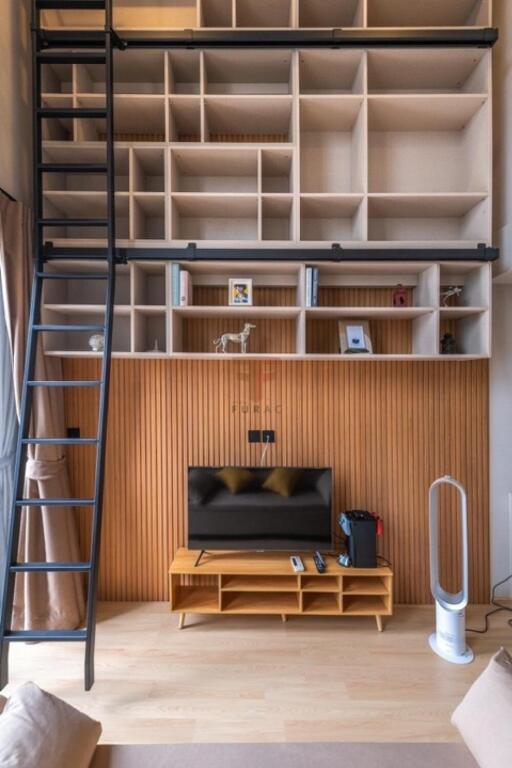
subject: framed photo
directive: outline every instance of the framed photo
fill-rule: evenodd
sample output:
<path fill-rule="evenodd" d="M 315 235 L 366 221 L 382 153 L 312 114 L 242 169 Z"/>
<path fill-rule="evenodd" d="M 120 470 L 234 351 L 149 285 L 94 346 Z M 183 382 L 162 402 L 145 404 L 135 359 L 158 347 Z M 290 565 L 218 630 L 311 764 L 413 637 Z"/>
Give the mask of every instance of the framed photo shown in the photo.
<path fill-rule="evenodd" d="M 369 332 L 369 325 L 367 321 L 348 321 L 340 320 L 338 324 L 340 353 L 344 354 L 373 353 L 373 348 Z"/>
<path fill-rule="evenodd" d="M 252 279 L 246 278 L 229 278 L 229 306 L 252 306 L 253 300 Z"/>

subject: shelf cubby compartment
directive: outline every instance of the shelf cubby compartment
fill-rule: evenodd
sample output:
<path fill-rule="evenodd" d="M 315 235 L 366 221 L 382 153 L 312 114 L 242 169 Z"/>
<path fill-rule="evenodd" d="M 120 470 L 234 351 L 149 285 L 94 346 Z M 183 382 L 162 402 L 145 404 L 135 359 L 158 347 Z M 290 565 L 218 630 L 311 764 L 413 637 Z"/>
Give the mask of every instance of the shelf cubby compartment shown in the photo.
<path fill-rule="evenodd" d="M 133 181 L 132 192 L 148 192 L 161 193 L 165 192 L 165 153 L 163 148 L 143 148 L 139 147 L 132 150 L 132 177 Z"/>
<path fill-rule="evenodd" d="M 170 94 L 181 95 L 200 95 L 200 54 L 199 50 L 177 49 L 168 52 L 168 89 Z"/>
<path fill-rule="evenodd" d="M 462 293 L 458 296 L 454 296 L 447 299 L 448 308 L 488 308 L 491 289 L 491 274 L 489 265 L 468 264 L 463 266 L 455 264 L 440 264 L 440 290 L 441 294 L 451 287 L 462 287 Z M 445 308 L 440 294 L 439 300 L 441 307 Z"/>
<path fill-rule="evenodd" d="M 292 150 L 284 149 L 264 149 L 261 153 L 261 191 L 264 193 L 291 193 L 293 190 L 293 154 Z"/>
<path fill-rule="evenodd" d="M 254 575 L 246 576 L 238 575 L 228 576 L 226 575 L 221 577 L 221 590 L 229 592 L 298 592 L 299 586 L 297 576 L 260 576 Z"/>
<path fill-rule="evenodd" d="M 165 354 L 167 350 L 167 316 L 165 307 L 148 306 L 138 307 L 136 306 L 134 310 L 133 325 L 133 353 L 146 354 Z"/>
<path fill-rule="evenodd" d="M 490 90 L 490 55 L 488 51 L 474 48 L 462 49 L 395 49 L 368 50 L 368 90 L 370 94 L 487 94 Z"/>
<path fill-rule="evenodd" d="M 107 219 L 107 192 L 65 191 L 48 190 L 43 193 L 43 213 L 45 218 L 65 220 L 82 219 Z M 45 239 L 106 239 L 107 226 L 75 226 L 71 224 L 54 227 L 45 227 Z M 115 199 L 117 237 L 121 239 L 128 237 L 129 221 L 129 202 L 127 193 L 118 193 Z"/>
<path fill-rule="evenodd" d="M 299 16 L 299 27 L 304 28 L 333 28 L 364 27 L 364 0 L 320 0 L 298 0 Z"/>
<path fill-rule="evenodd" d="M 362 52 L 350 50 L 310 49 L 299 51 L 299 74 L 300 94 L 305 95 L 335 95 L 364 94 L 365 57 Z"/>
<path fill-rule="evenodd" d="M 131 240 L 149 240 L 162 241 L 166 239 L 166 219 L 165 214 L 166 198 L 165 194 L 157 193 L 139 193 L 134 195 L 131 202 L 132 206 L 131 225 Z"/>
<path fill-rule="evenodd" d="M 340 592 L 340 581 L 338 577 L 334 576 L 326 576 L 321 578 L 315 577 L 301 576 L 301 589 L 303 592 L 324 593 L 336 593 Z"/>
<path fill-rule="evenodd" d="M 220 29 L 233 27 L 233 0 L 200 0 L 201 20 L 201 26 L 205 28 L 215 28 Z"/>
<path fill-rule="evenodd" d="M 235 0 L 236 28 L 289 28 L 292 24 L 292 0 Z"/>
<path fill-rule="evenodd" d="M 369 576 L 362 577 L 353 576 L 349 577 L 343 577 L 342 586 L 343 595 L 388 596 L 391 591 L 391 577 Z"/>
<path fill-rule="evenodd" d="M 105 320 L 105 306 L 94 305 L 88 306 L 45 305 L 43 309 L 44 322 L 53 324 L 84 325 L 103 325 Z M 93 353 L 89 344 L 89 339 L 94 332 L 83 331 L 53 332 L 43 332 L 43 345 L 46 353 L 55 354 L 60 351 L 63 355 L 82 354 L 102 354 L 100 353 Z M 114 315 L 112 348 L 114 353 L 130 353 L 130 307 L 116 307 Z"/>
<path fill-rule="evenodd" d="M 167 303 L 166 298 L 166 266 L 164 262 L 138 262 L 131 265 L 132 271 L 131 275 L 132 283 L 132 304 L 140 306 L 151 306 L 164 309 Z"/>
<path fill-rule="evenodd" d="M 340 596 L 341 595 L 327 592 L 323 593 L 319 592 L 303 592 L 302 597 L 302 611 L 304 614 L 335 615 L 339 615 L 341 611 Z"/>
<path fill-rule="evenodd" d="M 219 595 L 217 587 L 198 586 L 194 585 L 186 586 L 181 585 L 173 588 L 171 602 L 173 611 L 189 612 L 202 614 L 215 613 L 219 613 L 220 608 Z"/>
<path fill-rule="evenodd" d="M 343 613 L 346 615 L 366 615 L 370 616 L 379 615 L 389 615 L 391 612 L 390 597 L 377 595 L 342 595 Z"/>
<path fill-rule="evenodd" d="M 114 82 L 114 92 L 118 94 L 141 95 L 163 95 L 165 91 L 165 55 L 163 51 L 153 51 L 132 49 L 115 53 L 114 68 L 115 75 Z M 105 70 L 104 66 L 100 64 L 100 70 L 104 76 Z"/>
<path fill-rule="evenodd" d="M 192 143 L 201 141 L 201 99 L 191 96 L 181 95 L 183 96 L 172 96 L 169 100 L 169 141 L 176 142 Z"/>
<path fill-rule="evenodd" d="M 366 208 L 362 195 L 320 195 L 301 195 L 300 204 L 300 237 L 301 241 L 338 242 L 360 241 L 365 239 L 366 219 Z"/>
<path fill-rule="evenodd" d="M 44 191 L 95 192 L 106 192 L 107 186 L 107 178 L 106 173 L 91 174 L 77 173 L 59 173 L 43 173 L 43 185 Z M 82 147 L 57 144 L 43 146 L 43 162 L 48 163 L 105 163 L 105 147 Z M 129 149 L 115 148 L 115 192 L 129 192 Z"/>
<path fill-rule="evenodd" d="M 75 132 L 75 123 L 78 122 L 68 118 L 53 118 L 46 118 L 41 121 L 41 133 L 43 142 L 66 142 L 70 144 L 78 138 Z M 43 96 L 41 102 L 43 107 L 48 108 L 72 108 L 73 104 L 72 97 L 66 96 L 54 95 L 52 96 Z"/>
<path fill-rule="evenodd" d="M 248 592 L 245 591 L 241 592 L 221 592 L 221 609 L 223 613 L 260 614 L 294 614 L 299 613 L 300 608 L 299 601 L 299 594 L 291 592 Z"/>
<path fill-rule="evenodd" d="M 292 97 L 284 95 L 272 95 L 262 96 L 242 95 L 234 96 L 226 95 L 222 96 L 205 96 L 205 141 L 216 142 L 259 143 L 286 143 L 292 141 Z"/>
<path fill-rule="evenodd" d="M 292 52 L 285 50 L 238 50 L 221 50 L 208 50 L 204 52 L 205 90 L 206 94 L 221 95 L 263 95 L 290 94 L 292 90 Z"/>
<path fill-rule="evenodd" d="M 239 333 L 247 322 L 256 326 L 251 332 L 247 348 L 247 355 L 292 355 L 296 353 L 297 326 L 299 313 L 297 309 L 277 307 L 273 308 L 203 307 L 180 307 L 173 310 L 173 352 L 189 354 L 210 354 L 221 360 L 226 356 L 221 353 L 215 354 L 214 340 L 226 333 Z M 238 345 L 230 345 L 227 353 L 243 359 Z"/>
<path fill-rule="evenodd" d="M 73 68 L 71 64 L 41 64 L 41 90 L 42 94 L 57 94 L 61 95 L 66 94 L 71 95 L 73 92 Z"/>
<path fill-rule="evenodd" d="M 463 27 L 468 26 L 485 27 L 491 25 L 490 12 L 490 0 L 452 0 L 448 2 L 444 0 L 428 0 L 424 2 L 411 2 L 411 0 L 367 0 L 367 27 L 415 28 L 422 27 Z"/>
<path fill-rule="evenodd" d="M 357 265 L 324 264 L 319 264 L 318 308 L 348 308 L 356 312 L 366 307 L 372 311 L 380 310 L 386 312 L 393 309 L 393 291 L 399 285 L 406 291 L 408 309 L 413 310 L 411 317 L 419 310 L 434 308 L 438 306 L 438 265 L 413 264 L 387 265 L 370 263 Z"/>
<path fill-rule="evenodd" d="M 169 0 L 141 4 L 140 0 L 115 0 L 113 12 L 114 29 L 129 29 L 140 30 L 141 26 L 145 29 L 180 30 L 197 28 L 199 23 L 197 8 L 197 0 Z M 141 25 L 141 16 L 144 21 Z"/>
<path fill-rule="evenodd" d="M 490 356 L 490 322 L 489 311 L 477 308 L 468 308 L 451 307 L 440 310 L 440 340 L 447 332 L 454 337 L 456 346 L 455 356 L 484 357 Z M 451 355 L 442 355 L 443 358 L 447 358 Z"/>
<path fill-rule="evenodd" d="M 407 242 L 466 242 L 470 243 L 489 242 L 491 237 L 491 224 L 490 201 L 486 194 L 412 195 L 371 195 L 368 201 L 368 237 L 369 241 L 390 242 L 409 241 Z"/>
<path fill-rule="evenodd" d="M 280 195 L 272 196 L 267 196 L 262 197 L 262 225 L 261 234 L 262 240 L 269 241 L 289 241 L 293 240 L 293 197 Z"/>
<path fill-rule="evenodd" d="M 369 151 L 369 192 L 374 193 L 465 193 L 488 194 L 490 185 L 490 163 L 489 104 L 485 96 L 465 94 L 461 95 L 370 96 L 368 101 Z"/>
<path fill-rule="evenodd" d="M 74 67 L 74 90 L 77 95 L 105 95 L 106 91 L 105 68 L 105 64 L 76 64 Z M 115 61 L 120 61 L 120 55 L 117 54 Z M 105 97 L 102 102 L 105 103 Z"/>
<path fill-rule="evenodd" d="M 227 318 L 240 308 L 228 307 L 228 286 L 230 277 L 251 278 L 253 283 L 253 306 L 248 311 L 257 313 L 268 308 L 274 313 L 284 314 L 287 318 L 294 317 L 300 308 L 301 300 L 300 270 L 296 264 L 282 263 L 274 263 L 271 272 L 264 263 L 226 263 L 218 262 L 217 264 L 207 263 L 201 265 L 189 263 L 181 265 L 191 273 L 193 289 L 193 308 L 189 308 L 187 312 L 193 312 L 195 307 L 202 313 L 201 307 L 227 309 Z"/>
<path fill-rule="evenodd" d="M 79 118 L 72 121 L 74 128 L 74 142 L 105 142 L 106 134 L 106 120 L 102 118 Z M 80 108 L 105 109 L 105 95 L 92 95 L 80 95 L 76 100 L 76 106 Z"/>
<path fill-rule="evenodd" d="M 363 360 L 368 357 L 382 355 L 400 358 L 406 356 L 416 355 L 429 357 L 437 354 L 436 335 L 436 312 L 427 308 L 396 309 L 366 308 L 357 309 L 341 308 L 334 310 L 318 308 L 308 309 L 306 313 L 306 353 L 316 355 L 340 355 L 339 321 L 345 321 L 355 325 L 367 322 L 372 346 L 372 355 L 365 354 L 355 355 L 343 355 L 343 358 Z"/>
<path fill-rule="evenodd" d="M 45 271 L 64 272 L 70 275 L 77 274 L 77 279 L 45 280 L 43 287 L 43 303 L 57 305 L 104 305 L 106 301 L 107 280 L 89 280 L 81 278 L 81 275 L 89 273 L 106 272 L 106 266 L 93 262 L 73 262 L 59 261 L 58 266 L 48 266 Z M 130 280 L 129 267 L 124 265 L 118 265 L 116 269 L 116 285 L 115 298 L 116 306 L 130 306 Z"/>
<path fill-rule="evenodd" d="M 171 155 L 172 190 L 176 193 L 229 193 L 233 194 L 244 193 L 251 193 L 256 194 L 258 190 L 258 160 L 257 149 L 235 149 L 209 148 L 187 149 L 183 148 L 173 149 Z"/>
<path fill-rule="evenodd" d="M 131 142 L 165 142 L 166 130 L 166 123 L 165 110 L 166 100 L 164 96 L 149 94 L 130 95 L 126 94 L 116 94 L 114 101 L 114 119 L 116 140 Z"/>
<path fill-rule="evenodd" d="M 217 240 L 228 241 L 257 240 L 258 236 L 258 200 L 256 196 L 247 195 L 193 194 L 184 193 L 172 195 L 172 238 L 178 240 Z"/>
<path fill-rule="evenodd" d="M 300 96 L 300 172 L 302 193 L 361 193 L 365 191 L 364 167 L 364 155 L 365 123 L 362 97 L 340 96 Z"/>

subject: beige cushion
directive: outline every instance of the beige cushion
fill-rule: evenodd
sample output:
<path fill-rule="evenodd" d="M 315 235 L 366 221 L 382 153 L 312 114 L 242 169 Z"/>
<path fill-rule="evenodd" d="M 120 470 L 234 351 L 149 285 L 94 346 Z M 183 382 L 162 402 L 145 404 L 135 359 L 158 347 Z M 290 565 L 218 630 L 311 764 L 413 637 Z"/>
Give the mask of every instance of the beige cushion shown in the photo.
<path fill-rule="evenodd" d="M 472 686 L 461 703 L 453 713 L 452 722 L 456 727 L 481 768 L 511 768 L 512 760 L 512 658 L 503 647 L 494 657 L 484 671 Z"/>
<path fill-rule="evenodd" d="M 101 725 L 58 698 L 41 690 L 33 683 L 29 682 L 18 688 L 8 700 L 0 719 L 0 768 L 89 768 L 101 731 Z"/>

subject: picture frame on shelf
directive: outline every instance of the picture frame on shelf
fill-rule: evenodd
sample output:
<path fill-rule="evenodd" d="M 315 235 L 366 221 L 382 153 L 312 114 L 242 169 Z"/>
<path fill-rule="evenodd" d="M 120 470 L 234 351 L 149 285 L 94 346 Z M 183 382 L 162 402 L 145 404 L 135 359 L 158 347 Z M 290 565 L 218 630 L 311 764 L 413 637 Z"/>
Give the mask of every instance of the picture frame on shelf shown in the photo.
<path fill-rule="evenodd" d="M 368 321 L 362 321 L 358 320 L 354 321 L 338 320 L 339 345 L 341 354 L 373 354 L 373 347 L 370 335 Z"/>
<path fill-rule="evenodd" d="M 230 306 L 252 306 L 253 302 L 253 287 L 251 278 L 229 278 L 229 287 L 228 302 Z"/>

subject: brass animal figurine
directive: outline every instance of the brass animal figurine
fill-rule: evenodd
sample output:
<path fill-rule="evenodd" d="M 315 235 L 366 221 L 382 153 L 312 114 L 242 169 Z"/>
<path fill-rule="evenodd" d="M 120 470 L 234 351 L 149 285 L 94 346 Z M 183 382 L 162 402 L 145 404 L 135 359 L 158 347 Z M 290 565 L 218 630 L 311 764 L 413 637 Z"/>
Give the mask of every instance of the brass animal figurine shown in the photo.
<path fill-rule="evenodd" d="M 226 333 L 222 335 L 217 339 L 213 341 L 217 353 L 218 352 L 226 353 L 229 342 L 238 343 L 241 347 L 241 353 L 244 354 L 247 352 L 247 343 L 251 332 L 256 326 L 247 322 L 240 333 Z"/>

